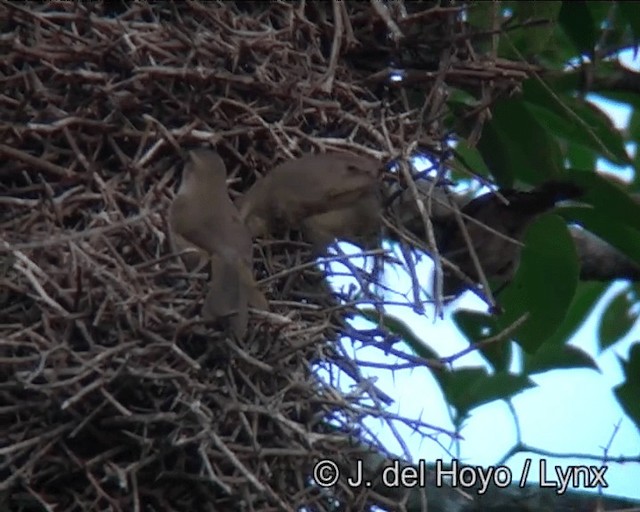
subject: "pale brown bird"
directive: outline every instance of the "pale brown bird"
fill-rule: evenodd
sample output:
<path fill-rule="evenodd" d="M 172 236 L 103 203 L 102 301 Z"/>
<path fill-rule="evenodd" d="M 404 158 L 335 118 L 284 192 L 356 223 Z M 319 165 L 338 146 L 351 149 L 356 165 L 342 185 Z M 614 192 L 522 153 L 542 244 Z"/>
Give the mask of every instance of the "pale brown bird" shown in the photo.
<path fill-rule="evenodd" d="M 312 244 L 314 253 L 319 254 L 324 253 L 327 247 L 336 240 L 349 242 L 364 248 L 375 247 L 380 237 L 381 217 L 380 219 L 381 205 L 380 199 L 376 193 L 369 193 L 358 200 L 351 206 L 308 217 L 301 222 L 301 231 L 304 239 Z"/>
<path fill-rule="evenodd" d="M 505 203 L 496 193 L 487 193 L 472 200 L 462 208 L 461 213 L 474 219 L 476 222 L 463 217 L 463 222 L 486 279 L 495 279 L 499 285 L 504 286 L 513 278 L 520 260 L 521 244 L 527 228 L 542 214 L 552 209 L 558 201 L 579 198 L 582 194 L 582 189 L 572 183 L 560 182 L 548 182 L 529 192 L 511 190 L 501 191 L 501 195 L 509 202 Z M 452 216 L 443 227 L 438 240 L 439 251 L 442 256 L 455 265 L 467 276 L 468 280 L 464 280 L 451 269 L 443 265 L 443 295 L 445 300 L 455 298 L 468 288 L 480 293 L 478 286 L 480 277 L 461 228 L 456 218 Z"/>
<path fill-rule="evenodd" d="M 197 247 L 183 238 L 182 236 L 172 231 L 170 234 L 170 240 L 172 252 L 176 253 L 180 253 L 180 256 L 187 269 L 191 272 L 196 272 L 203 271 L 210 263 L 210 256 L 203 250 Z"/>
<path fill-rule="evenodd" d="M 267 310 L 268 304 L 264 296 L 259 290 L 252 274 L 252 240 L 249 232 L 239 217 L 239 213 L 229 197 L 226 185 L 226 167 L 219 155 L 212 150 L 201 148 L 189 151 L 189 158 L 184 167 L 181 184 L 169 212 L 169 223 L 172 231 L 185 241 L 206 252 L 211 257 L 211 279 L 207 296 L 204 304 L 203 315 L 207 320 L 228 317 L 232 330 L 236 336 L 241 337 L 246 333 L 248 318 L 248 305 Z"/>
<path fill-rule="evenodd" d="M 240 203 L 240 215 L 254 236 L 258 236 L 288 228 L 300 229 L 305 219 L 330 212 L 351 207 L 364 197 L 376 192 L 382 168 L 379 162 L 372 158 L 345 153 L 332 153 L 328 154 L 307 154 L 299 158 L 284 162 L 275 167 L 262 179 L 257 181 L 244 196 Z M 336 233 L 335 224 L 341 220 L 350 221 L 351 215 L 334 215 L 311 222 L 313 232 L 313 225 L 322 225 Z M 350 228 L 343 231 L 351 233 Z"/>

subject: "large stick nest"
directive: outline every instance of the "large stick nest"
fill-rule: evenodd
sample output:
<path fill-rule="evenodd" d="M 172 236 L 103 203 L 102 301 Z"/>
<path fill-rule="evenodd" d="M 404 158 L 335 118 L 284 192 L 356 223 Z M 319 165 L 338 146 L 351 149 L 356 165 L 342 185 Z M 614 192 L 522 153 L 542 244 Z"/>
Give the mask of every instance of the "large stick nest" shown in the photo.
<path fill-rule="evenodd" d="M 477 61 L 453 9 L 420 6 L 398 23 L 396 13 L 377 3 L 157 3 L 1 3 L 0 8 L 0 110 L 0 207 L 0 491 L 11 510 L 202 510 L 330 509 L 332 496 L 353 503 L 367 503 L 369 490 L 334 487 L 331 494 L 308 483 L 312 463 L 322 456 L 349 462 L 348 437 L 362 438 L 361 421 L 366 416 L 386 417 L 379 392 L 361 375 L 353 358 L 336 340 L 349 333 L 357 347 L 372 341 L 345 326 L 356 296 L 332 292 L 304 244 L 266 239 L 256 244 L 256 266 L 273 314 L 253 316 L 248 339 L 233 343 L 221 330 L 198 319 L 208 276 L 189 273 L 168 244 L 166 214 L 177 184 L 182 150 L 199 145 L 215 146 L 231 172 L 231 193 L 237 197 L 274 164 L 308 151 L 349 150 L 388 161 L 418 147 L 437 156 L 446 135 L 440 121 L 445 113 L 445 84 L 482 88 L 486 98 L 519 82 L 526 75 L 516 67 Z M 387 65 L 407 67 L 408 58 L 415 64 L 405 82 L 422 91 L 422 108 L 412 108 L 406 91 L 390 80 Z M 337 372 L 321 381 L 314 368 L 338 365 L 359 384 L 348 394 L 339 388 Z M 395 32 L 406 34 L 402 45 Z"/>

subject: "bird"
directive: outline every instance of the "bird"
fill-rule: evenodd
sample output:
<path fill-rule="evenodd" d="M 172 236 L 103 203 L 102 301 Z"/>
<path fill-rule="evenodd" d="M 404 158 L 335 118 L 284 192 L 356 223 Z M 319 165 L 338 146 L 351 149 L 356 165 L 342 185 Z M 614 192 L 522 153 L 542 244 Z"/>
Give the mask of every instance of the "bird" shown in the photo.
<path fill-rule="evenodd" d="M 227 318 L 232 331 L 238 339 L 244 337 L 247 329 L 249 305 L 268 311 L 268 302 L 260 290 L 253 276 L 252 264 L 253 244 L 249 231 L 240 219 L 238 210 L 229 197 L 226 185 L 226 167 L 222 159 L 215 151 L 205 148 L 190 150 L 184 167 L 181 183 L 169 211 L 169 226 L 176 240 L 191 244 L 208 255 L 210 259 L 211 277 L 209 288 L 203 307 L 203 317 L 208 320 Z"/>
<path fill-rule="evenodd" d="M 316 154 L 308 153 L 298 158 L 288 160 L 276 166 L 263 178 L 255 182 L 239 203 L 240 217 L 245 222 L 253 236 L 262 236 L 282 230 L 282 228 L 301 229 L 305 219 L 331 212 L 335 212 L 330 216 L 317 218 L 307 223 L 307 231 L 318 233 L 329 229 L 328 237 L 333 234 L 344 236 L 345 231 L 350 237 L 353 230 L 336 225 L 341 221 L 348 222 L 360 216 L 351 214 L 347 211 L 362 199 L 368 197 L 375 193 L 382 170 L 380 163 L 375 159 L 348 153 L 332 153 Z M 348 210 L 337 215 L 335 210 Z M 368 209 L 364 207 L 356 211 L 362 212 Z"/>
<path fill-rule="evenodd" d="M 313 253 L 319 255 L 324 254 L 328 246 L 336 240 L 345 241 L 363 248 L 373 248 L 379 243 L 381 223 L 381 201 L 378 193 L 372 192 L 360 198 L 348 207 L 331 210 L 327 212 L 308 217 L 301 222 L 301 232 L 304 240 L 312 244 Z"/>
<path fill-rule="evenodd" d="M 560 201 L 579 198 L 583 193 L 583 189 L 573 183 L 560 181 L 549 181 L 530 191 L 504 190 L 499 194 L 492 192 L 484 194 L 472 200 L 462 207 L 461 214 L 462 222 L 482 270 L 487 280 L 494 279 L 502 288 L 512 279 L 519 264 L 522 243 L 527 228 L 541 215 L 552 209 Z M 456 298 L 467 289 L 471 289 L 486 300 L 486 295 L 479 289 L 480 276 L 463 231 L 457 218 L 453 214 L 442 227 L 438 237 L 438 249 L 441 256 L 460 270 L 466 279 L 456 273 L 452 268 L 443 265 L 443 297 L 445 304 Z M 434 297 L 436 292 L 434 278 Z"/>
<path fill-rule="evenodd" d="M 174 232 L 170 232 L 169 240 L 171 245 L 171 249 L 173 253 L 179 253 L 182 260 L 189 272 L 199 272 L 201 271 L 210 264 L 210 258 L 206 252 L 186 240 L 181 236 Z"/>

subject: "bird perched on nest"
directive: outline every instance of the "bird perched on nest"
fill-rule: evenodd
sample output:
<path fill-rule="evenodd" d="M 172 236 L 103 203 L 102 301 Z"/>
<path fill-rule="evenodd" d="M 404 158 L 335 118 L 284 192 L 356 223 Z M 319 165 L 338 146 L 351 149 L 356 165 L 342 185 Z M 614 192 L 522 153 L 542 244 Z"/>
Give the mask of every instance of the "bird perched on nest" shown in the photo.
<path fill-rule="evenodd" d="M 325 154 L 307 154 L 299 158 L 284 162 L 273 168 L 266 176 L 255 183 L 240 202 L 240 215 L 254 236 L 280 231 L 284 228 L 300 229 L 319 253 L 335 238 L 357 241 L 362 237 L 376 231 L 379 226 L 380 206 L 378 196 L 378 182 L 383 168 L 376 159 L 345 153 Z"/>
<path fill-rule="evenodd" d="M 380 219 L 381 205 L 380 197 L 376 191 L 372 191 L 354 202 L 352 206 L 333 210 L 304 219 L 301 224 L 301 230 L 304 239 L 311 243 L 315 254 L 320 254 L 336 239 L 349 242 L 358 246 L 368 248 L 374 247 L 379 239 L 381 223 Z"/>
<path fill-rule="evenodd" d="M 239 337 L 245 336 L 247 326 L 249 305 L 264 310 L 268 309 L 268 303 L 258 288 L 252 274 L 252 240 L 249 232 L 239 217 L 239 213 L 229 197 L 226 185 L 226 167 L 219 155 L 210 149 L 200 148 L 189 152 L 188 160 L 184 167 L 181 184 L 169 212 L 169 225 L 179 244 L 183 240 L 209 254 L 211 265 L 211 279 L 208 293 L 203 306 L 203 315 L 207 320 L 228 317 L 232 332 Z"/>
<path fill-rule="evenodd" d="M 501 285 L 506 285 L 513 277 L 520 261 L 521 245 L 527 228 L 542 214 L 552 209 L 558 201 L 579 198 L 584 190 L 572 183 L 555 181 L 546 183 L 528 192 L 511 190 L 501 191 L 500 195 L 493 193 L 487 193 L 472 200 L 461 209 L 463 225 L 487 280 L 494 279 Z M 473 260 L 468 243 L 457 219 L 453 215 L 442 230 L 438 244 L 440 255 L 456 266 L 466 276 L 467 280 L 458 275 L 454 270 L 443 265 L 443 296 L 446 301 L 457 297 L 466 289 L 479 284 L 480 279 L 477 267 Z"/>

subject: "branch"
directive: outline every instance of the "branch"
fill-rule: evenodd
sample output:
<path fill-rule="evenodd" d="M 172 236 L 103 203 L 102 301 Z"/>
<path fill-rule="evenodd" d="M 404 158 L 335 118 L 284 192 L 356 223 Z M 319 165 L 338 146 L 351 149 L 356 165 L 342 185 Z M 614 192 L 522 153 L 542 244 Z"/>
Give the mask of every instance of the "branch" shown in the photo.
<path fill-rule="evenodd" d="M 586 281 L 608 281 L 618 279 L 628 279 L 634 281 L 640 281 L 640 267 L 609 244 L 593 234 L 578 227 L 571 226 L 570 231 L 574 241 L 580 262 L 580 279 Z"/>

